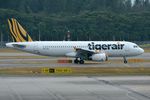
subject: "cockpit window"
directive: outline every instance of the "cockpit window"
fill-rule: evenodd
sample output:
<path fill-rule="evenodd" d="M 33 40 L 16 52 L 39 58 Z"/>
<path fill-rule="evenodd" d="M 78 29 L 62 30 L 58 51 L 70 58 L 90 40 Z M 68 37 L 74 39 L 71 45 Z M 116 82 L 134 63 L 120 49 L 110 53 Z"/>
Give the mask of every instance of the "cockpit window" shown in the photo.
<path fill-rule="evenodd" d="M 138 48 L 138 46 L 136 45 L 132 46 L 135 48 Z"/>

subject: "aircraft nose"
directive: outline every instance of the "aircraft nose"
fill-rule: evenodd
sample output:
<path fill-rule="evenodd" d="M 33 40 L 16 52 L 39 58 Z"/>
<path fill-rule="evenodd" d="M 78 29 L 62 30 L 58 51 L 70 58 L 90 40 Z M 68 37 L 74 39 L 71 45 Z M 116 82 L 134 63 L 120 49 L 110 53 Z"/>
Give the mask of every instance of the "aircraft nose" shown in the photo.
<path fill-rule="evenodd" d="M 143 54 L 144 53 L 144 49 L 140 48 L 140 53 Z"/>

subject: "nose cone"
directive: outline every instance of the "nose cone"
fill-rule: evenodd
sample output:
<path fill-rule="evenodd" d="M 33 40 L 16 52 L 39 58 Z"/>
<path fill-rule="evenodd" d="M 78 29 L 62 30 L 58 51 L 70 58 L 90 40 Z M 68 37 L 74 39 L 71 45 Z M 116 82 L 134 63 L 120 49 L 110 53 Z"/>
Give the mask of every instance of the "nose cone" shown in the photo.
<path fill-rule="evenodd" d="M 143 54 L 144 53 L 144 49 L 140 48 L 140 53 Z"/>

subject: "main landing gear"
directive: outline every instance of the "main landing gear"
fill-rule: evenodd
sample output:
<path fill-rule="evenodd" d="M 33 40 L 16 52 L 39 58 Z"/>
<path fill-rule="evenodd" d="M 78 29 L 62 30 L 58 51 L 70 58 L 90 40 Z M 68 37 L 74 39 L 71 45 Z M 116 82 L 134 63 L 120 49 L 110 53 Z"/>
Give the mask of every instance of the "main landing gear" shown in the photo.
<path fill-rule="evenodd" d="M 78 64 L 84 64 L 84 60 L 80 58 L 81 59 L 76 58 L 74 61 L 75 65 L 76 64 L 80 63 Z"/>
<path fill-rule="evenodd" d="M 127 65 L 127 61 L 126 57 L 123 57 L 125 65 L 126 63 Z"/>

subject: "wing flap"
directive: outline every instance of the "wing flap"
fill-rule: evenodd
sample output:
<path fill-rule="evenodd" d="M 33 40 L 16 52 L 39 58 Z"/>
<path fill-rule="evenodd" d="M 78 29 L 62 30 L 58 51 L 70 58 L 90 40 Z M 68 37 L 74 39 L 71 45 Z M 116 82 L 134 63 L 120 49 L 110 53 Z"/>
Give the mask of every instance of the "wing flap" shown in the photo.
<path fill-rule="evenodd" d="M 76 57 L 80 57 L 79 58 L 83 57 L 94 54 L 95 52 L 87 49 L 81 48 L 74 48 L 76 52 Z"/>

